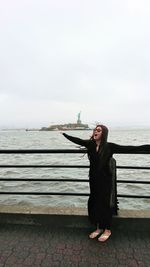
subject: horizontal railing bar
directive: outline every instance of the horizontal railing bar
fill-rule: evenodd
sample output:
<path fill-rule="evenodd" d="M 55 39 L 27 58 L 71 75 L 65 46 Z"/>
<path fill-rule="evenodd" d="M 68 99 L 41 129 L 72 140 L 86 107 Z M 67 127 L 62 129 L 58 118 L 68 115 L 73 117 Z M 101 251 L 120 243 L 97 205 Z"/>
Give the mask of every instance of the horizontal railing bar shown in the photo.
<path fill-rule="evenodd" d="M 121 194 L 117 194 L 117 197 L 130 198 L 142 198 L 149 199 L 150 197 L 150 195 L 143 195 L 145 196 L 141 195 L 127 195 Z"/>
<path fill-rule="evenodd" d="M 145 167 L 143 166 L 116 166 L 117 169 L 144 169 L 149 170 L 150 168 L 150 167 L 146 166 Z"/>
<path fill-rule="evenodd" d="M 22 165 L 20 164 L 21 165 L 8 164 L 10 165 L 2 164 L 1 163 L 0 168 L 89 168 L 89 166 L 87 165 Z M 150 167 L 146 167 L 142 166 L 141 167 L 137 166 L 116 166 L 117 169 L 134 169 L 149 170 L 150 168 Z"/>
<path fill-rule="evenodd" d="M 67 192 L 69 193 L 63 192 L 9 192 L 1 191 L 0 194 L 3 195 L 57 195 L 72 196 L 89 196 L 89 193 L 73 193 Z M 133 195 L 128 195 L 118 194 L 117 197 L 133 198 L 144 198 L 149 199 L 150 197 L 150 196 L 146 195 L 145 196 Z"/>
<path fill-rule="evenodd" d="M 38 181 L 45 182 L 43 181 L 54 182 L 89 182 L 89 180 L 87 179 L 61 179 L 49 178 L 51 179 L 47 178 L 0 178 L 0 181 L 7 181 L 5 182 L 10 181 L 32 181 L 30 182 L 34 181 L 34 182 Z M 125 183 L 142 184 L 150 184 L 150 181 L 146 181 L 138 180 L 137 181 L 133 180 L 117 180 L 117 183 Z"/>
<path fill-rule="evenodd" d="M 89 166 L 81 165 L 20 165 L 22 164 L 18 165 L 11 165 L 13 164 L 8 165 L 4 164 L 5 165 L 0 165 L 0 168 L 89 168 Z"/>
<path fill-rule="evenodd" d="M 0 149 L 0 154 L 46 154 L 44 153 L 49 154 L 66 153 L 64 154 L 69 153 L 75 153 L 79 154 L 82 153 L 86 153 L 86 150 L 82 149 L 5 149 L 7 150 L 3 149 Z"/>
<path fill-rule="evenodd" d="M 1 196 L 1 194 L 8 195 L 6 194 L 13 195 L 64 195 L 68 196 L 66 195 L 70 196 L 68 195 L 73 196 L 89 196 L 89 193 L 71 193 L 67 192 L 69 193 L 63 192 L 5 192 L 1 191 L 0 194 Z"/>
<path fill-rule="evenodd" d="M 87 153 L 87 150 L 85 149 L 0 149 L 0 154 L 15 154 L 13 153 L 18 154 L 37 154 L 42 153 L 40 154 L 49 153 L 47 154 L 54 153 L 80 153 L 78 154 L 83 153 Z M 150 152 L 145 150 L 138 152 L 133 151 L 131 152 L 120 152 L 114 154 L 150 154 Z"/>
<path fill-rule="evenodd" d="M 130 180 L 117 180 L 117 183 L 126 183 L 139 184 L 150 184 L 150 181 L 146 181 L 138 180 L 140 181 Z"/>
<path fill-rule="evenodd" d="M 66 182 L 89 182 L 89 180 L 87 179 L 55 179 L 51 178 L 53 179 L 45 178 L 41 179 L 43 178 L 0 178 L 0 181 L 42 181 L 40 182 L 47 181 L 54 182 L 54 181 L 58 182 L 56 181 L 61 182 L 59 181 Z"/>

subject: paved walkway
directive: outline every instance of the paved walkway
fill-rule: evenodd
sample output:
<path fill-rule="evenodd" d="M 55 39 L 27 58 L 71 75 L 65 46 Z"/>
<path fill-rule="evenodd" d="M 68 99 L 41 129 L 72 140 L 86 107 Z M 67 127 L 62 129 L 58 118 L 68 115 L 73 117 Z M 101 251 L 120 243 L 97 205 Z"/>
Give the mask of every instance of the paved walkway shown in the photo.
<path fill-rule="evenodd" d="M 45 225 L 41 226 L 27 225 L 0 224 L 0 267 L 53 267 L 57 266 L 64 267 L 150 267 L 150 231 L 142 229 L 133 229 L 127 230 L 127 228 L 122 227 L 120 228 L 114 227 L 112 236 L 107 242 L 101 243 L 96 240 L 91 240 L 87 237 L 90 229 L 84 228 L 78 228 L 66 227 L 62 228 L 52 227 Z"/>

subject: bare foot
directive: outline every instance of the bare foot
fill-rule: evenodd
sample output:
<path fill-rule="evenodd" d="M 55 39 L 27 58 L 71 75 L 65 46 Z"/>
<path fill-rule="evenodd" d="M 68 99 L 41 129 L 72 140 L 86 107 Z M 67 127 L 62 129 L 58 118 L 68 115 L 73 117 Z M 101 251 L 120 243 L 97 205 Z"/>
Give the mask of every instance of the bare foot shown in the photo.
<path fill-rule="evenodd" d="M 106 242 L 104 241 L 108 240 L 109 236 L 110 238 L 111 232 L 111 231 L 106 229 L 98 239 L 98 241 L 102 242 Z"/>
<path fill-rule="evenodd" d="M 95 238 L 102 233 L 103 230 L 101 229 L 97 229 L 89 235 L 89 238 L 94 239 Z"/>

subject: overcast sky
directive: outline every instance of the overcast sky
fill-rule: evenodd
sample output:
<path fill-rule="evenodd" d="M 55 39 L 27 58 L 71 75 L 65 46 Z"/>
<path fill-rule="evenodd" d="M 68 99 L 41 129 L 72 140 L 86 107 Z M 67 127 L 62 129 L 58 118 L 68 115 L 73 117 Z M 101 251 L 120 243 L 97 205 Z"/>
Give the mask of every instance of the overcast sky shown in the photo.
<path fill-rule="evenodd" d="M 101 122 L 109 126 L 142 126 L 150 127 L 150 0 L 144 0 L 52 0 L 0 0 L 0 128 L 7 127 L 41 127 L 56 123 L 75 122 L 78 114 L 81 110 L 81 119 L 83 123 L 90 123 Z"/>

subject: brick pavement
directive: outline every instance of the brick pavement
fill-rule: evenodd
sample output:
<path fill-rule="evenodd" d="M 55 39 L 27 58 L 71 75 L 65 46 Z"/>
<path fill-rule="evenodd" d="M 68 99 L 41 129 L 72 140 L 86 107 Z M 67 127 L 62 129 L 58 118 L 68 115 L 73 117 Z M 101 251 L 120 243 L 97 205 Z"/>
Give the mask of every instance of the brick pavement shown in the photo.
<path fill-rule="evenodd" d="M 150 267 L 150 230 L 142 228 L 128 229 L 125 227 L 114 227 L 111 238 L 106 243 L 101 243 L 96 240 L 92 240 L 88 239 L 88 234 L 90 229 L 81 227 L 54 227 L 46 225 L 39 226 L 35 225 L 28 225 L 0 224 L 0 267 L 53 267 L 57 266 L 64 267 Z"/>

